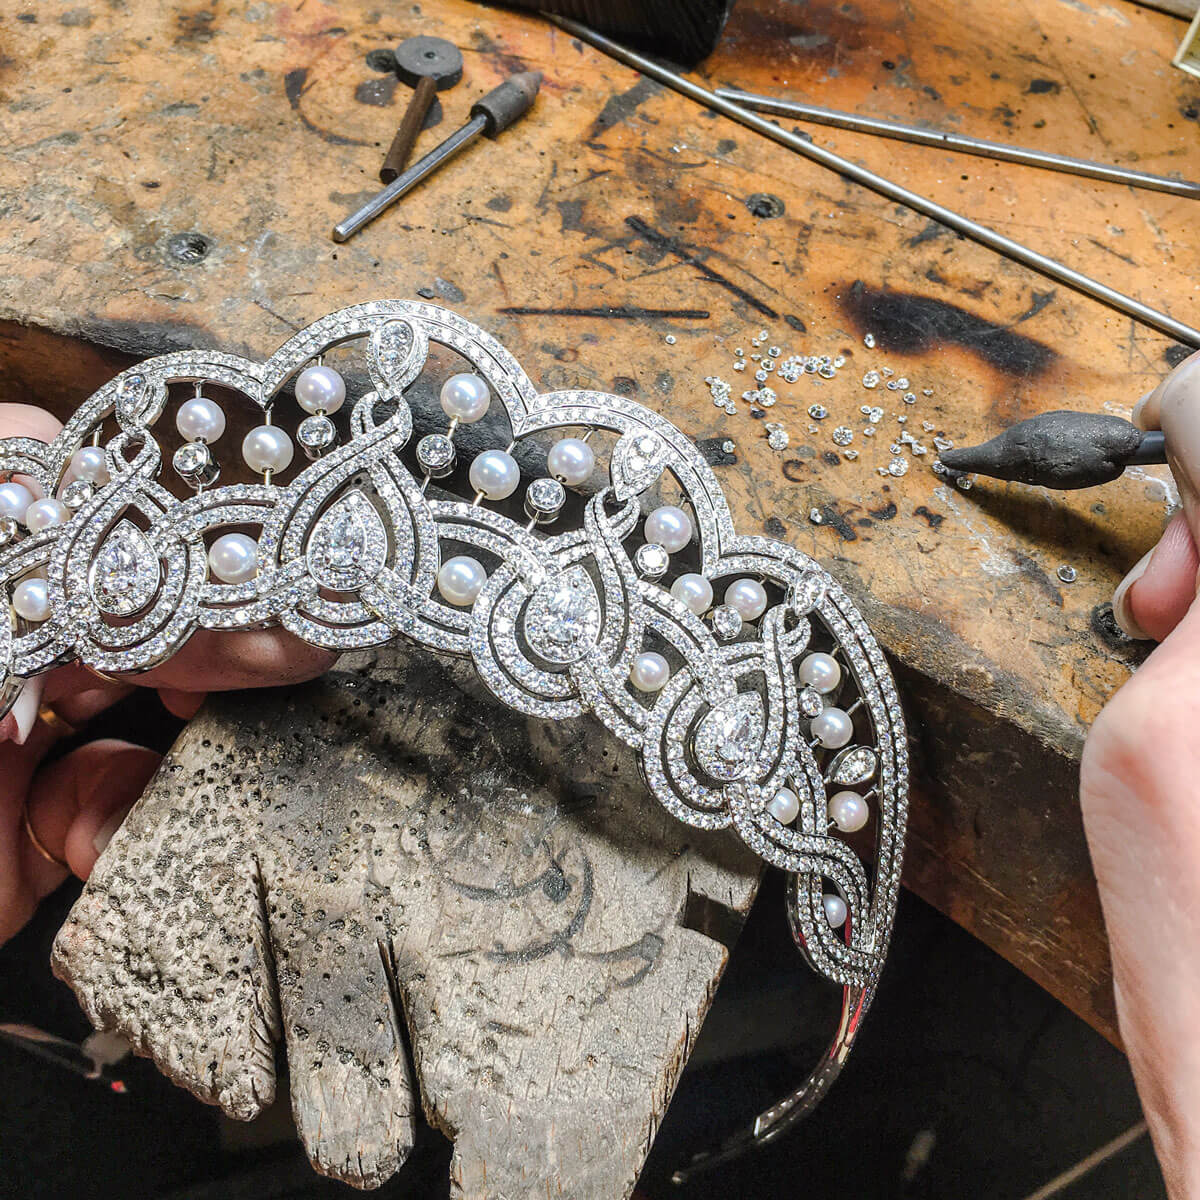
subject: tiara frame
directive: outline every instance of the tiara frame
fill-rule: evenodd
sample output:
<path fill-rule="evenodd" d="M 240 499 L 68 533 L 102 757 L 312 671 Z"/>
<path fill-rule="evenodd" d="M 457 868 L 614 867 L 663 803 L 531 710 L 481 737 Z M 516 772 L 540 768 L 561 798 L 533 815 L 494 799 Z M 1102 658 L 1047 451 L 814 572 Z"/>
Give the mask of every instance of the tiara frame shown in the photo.
<path fill-rule="evenodd" d="M 803 1087 L 758 1118 L 754 1140 L 767 1141 L 818 1100 L 836 1076 L 876 987 L 894 919 L 907 813 L 908 763 L 903 714 L 886 660 L 845 590 L 814 560 L 780 541 L 738 534 L 718 479 L 695 444 L 666 418 L 627 398 L 591 390 L 539 391 L 509 351 L 478 326 L 439 306 L 391 299 L 356 305 L 328 315 L 295 335 L 264 363 L 209 350 L 168 353 L 130 368 L 92 394 L 51 444 L 18 438 L 0 441 L 0 478 L 24 477 L 49 497 L 63 492 L 74 455 L 113 417 L 118 431 L 103 445 L 107 475 L 62 522 L 21 533 L 0 550 L 0 580 L 7 596 L 22 579 L 44 576 L 48 610 L 42 621 L 0 622 L 0 691 L 11 700 L 21 680 L 74 660 L 102 673 L 144 672 L 171 657 L 196 631 L 282 627 L 311 644 L 335 650 L 362 649 L 402 636 L 435 652 L 471 659 L 488 690 L 518 712 L 554 720 L 591 713 L 635 752 L 651 795 L 682 822 L 709 830 L 730 827 L 761 858 L 792 873 L 787 910 L 796 942 L 815 970 L 843 987 L 842 1020 L 826 1058 Z M 536 506 L 527 525 L 477 494 L 472 501 L 429 488 L 435 472 L 410 469 L 413 417 L 404 393 L 426 368 L 431 343 L 458 353 L 504 407 L 513 446 L 559 429 L 614 435 L 607 485 L 585 498 L 573 528 L 551 533 Z M 361 342 L 371 388 L 350 401 L 350 437 L 283 482 L 204 486 L 182 501 L 158 480 L 166 468 L 154 430 L 178 384 L 229 388 L 270 418 L 298 373 L 336 348 Z M 773 601 L 750 623 L 691 610 L 636 550 L 642 500 L 672 477 L 694 519 L 693 570 L 712 582 L 748 576 L 768 588 Z M 871 874 L 829 818 L 829 789 L 867 785 L 876 810 Z M 224 527 L 257 528 L 257 574 L 239 583 L 223 582 L 209 574 L 207 542 Z M 450 547 L 465 548 L 489 562 L 486 582 L 468 608 L 446 603 L 437 593 L 438 572 Z M 824 695 L 798 678 L 798 666 L 821 639 L 838 658 L 840 683 Z M 650 644 L 670 654 L 670 679 L 650 695 L 629 684 L 632 661 Z M 823 745 L 811 725 L 844 693 L 842 716 L 853 716 L 853 744 Z M 786 786 L 800 799 L 798 817 L 786 823 L 773 814 L 770 801 Z M 845 923 L 830 924 L 830 896 L 844 903 Z"/>

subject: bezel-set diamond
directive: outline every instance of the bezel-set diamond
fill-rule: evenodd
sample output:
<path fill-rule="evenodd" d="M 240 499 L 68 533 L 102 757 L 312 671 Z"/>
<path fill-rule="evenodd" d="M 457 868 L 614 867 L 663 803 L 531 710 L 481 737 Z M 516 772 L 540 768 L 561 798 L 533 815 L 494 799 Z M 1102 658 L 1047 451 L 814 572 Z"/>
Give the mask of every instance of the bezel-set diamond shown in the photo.
<path fill-rule="evenodd" d="M 798 943 L 815 970 L 846 987 L 844 1004 L 859 1015 L 874 993 L 895 913 L 907 806 L 907 746 L 898 696 L 884 657 L 846 593 L 814 560 L 785 543 L 737 533 L 718 479 L 698 448 L 666 418 L 627 398 L 579 388 L 541 394 L 510 352 L 478 326 L 437 305 L 391 299 L 344 308 L 300 331 L 264 363 L 209 350 L 174 352 L 144 362 L 94 392 L 50 445 L 21 437 L 0 441 L 0 479 L 27 478 L 66 504 L 67 520 L 36 532 L 0 519 L 0 581 L 9 600 L 23 579 L 44 576 L 50 607 L 46 620 L 0 622 L 0 698 L 12 703 L 14 682 L 75 660 L 104 673 L 140 672 L 171 658 L 195 631 L 282 627 L 311 644 L 339 651 L 375 646 L 396 637 L 471 660 L 482 682 L 511 710 L 549 720 L 592 714 L 636 753 L 648 790 L 674 817 L 704 830 L 731 828 L 754 853 L 793 874 L 788 910 Z M 608 482 L 595 491 L 571 490 L 550 476 L 531 480 L 523 496 L 528 525 L 510 515 L 513 503 L 446 489 L 457 460 L 456 427 L 415 436 L 406 390 L 430 365 L 431 342 L 465 359 L 471 372 L 462 394 L 498 408 L 511 429 L 505 456 L 527 439 L 582 436 L 608 468 Z M 243 426 L 288 420 L 312 461 L 265 473 L 261 482 L 210 487 L 215 452 L 199 440 L 179 447 L 171 465 L 198 493 L 181 500 L 169 489 L 155 426 L 171 404 L 206 387 L 224 389 L 245 407 Z M 335 351 L 357 356 L 371 389 L 345 399 L 349 432 L 340 445 L 328 415 L 285 413 L 297 373 Z M 797 677 L 802 659 L 834 655 L 842 675 L 836 702 L 854 727 L 850 744 L 830 752 L 808 733 L 829 699 Z M 764 610 L 719 604 L 704 619 L 671 593 L 672 583 L 684 574 L 699 574 L 721 597 L 735 580 L 761 580 L 775 598 Z M 849 787 L 870 802 L 876 839 L 870 870 L 828 820 L 828 797 Z M 845 1025 L 813 1083 L 759 1118 L 771 1129 L 815 1103 L 835 1076 L 858 1020 Z M 83 489 L 68 480 L 71 457 L 116 420 L 104 448 L 111 478 Z M 675 547 L 640 542 L 648 512 L 685 505 L 691 533 Z M 210 573 L 209 548 L 228 536 L 252 540 L 250 569 Z M 438 591 L 439 568 L 457 557 L 471 586 L 447 599 Z"/>

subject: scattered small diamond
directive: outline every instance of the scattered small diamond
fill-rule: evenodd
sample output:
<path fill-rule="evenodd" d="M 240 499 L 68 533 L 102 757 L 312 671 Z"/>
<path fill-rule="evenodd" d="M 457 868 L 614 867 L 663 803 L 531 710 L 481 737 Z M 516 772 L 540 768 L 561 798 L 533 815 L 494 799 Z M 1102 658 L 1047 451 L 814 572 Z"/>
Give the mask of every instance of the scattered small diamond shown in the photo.
<path fill-rule="evenodd" d="M 815 525 L 821 525 L 823 522 L 823 516 L 822 511 L 818 508 L 814 507 L 810 509 L 809 516 L 810 522 Z"/>
<path fill-rule="evenodd" d="M 675 335 L 667 334 L 664 340 L 667 345 L 675 345 L 677 340 Z"/>
<path fill-rule="evenodd" d="M 905 404 L 914 404 L 916 400 L 915 394 L 911 392 L 905 392 L 902 398 Z"/>
<path fill-rule="evenodd" d="M 853 440 L 854 434 L 852 427 L 843 425 L 835 428 L 832 435 L 832 439 L 834 443 L 840 446 L 849 446 Z"/>
<path fill-rule="evenodd" d="M 722 442 L 722 451 L 727 454 L 732 454 L 735 449 L 735 442 L 731 439 L 727 439 Z"/>
<path fill-rule="evenodd" d="M 862 379 L 863 388 L 872 389 L 877 387 L 880 381 L 880 376 L 878 370 L 869 370 L 864 375 Z"/>
<path fill-rule="evenodd" d="M 808 407 L 807 411 L 809 416 L 815 420 L 822 420 L 828 417 L 829 413 L 827 408 L 820 404 L 813 404 Z"/>
<path fill-rule="evenodd" d="M 1062 564 L 1057 569 L 1056 573 L 1061 582 L 1069 584 L 1074 583 L 1078 577 L 1078 573 L 1075 567 L 1068 564 Z"/>
<path fill-rule="evenodd" d="M 909 464 L 908 460 L 901 457 L 896 457 L 888 465 L 887 470 L 890 475 L 896 477 L 904 476 L 909 471 Z"/>
<path fill-rule="evenodd" d="M 864 337 L 863 341 L 866 348 L 871 349 L 875 348 L 876 344 L 876 339 L 874 334 L 869 332 Z"/>

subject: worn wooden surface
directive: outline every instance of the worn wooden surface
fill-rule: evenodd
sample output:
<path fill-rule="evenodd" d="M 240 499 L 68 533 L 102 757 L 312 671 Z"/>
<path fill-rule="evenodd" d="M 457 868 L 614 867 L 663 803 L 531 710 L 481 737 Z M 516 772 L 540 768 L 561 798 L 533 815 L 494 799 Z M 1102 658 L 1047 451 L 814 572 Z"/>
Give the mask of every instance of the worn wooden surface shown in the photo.
<path fill-rule="evenodd" d="M 879 477 L 889 438 L 863 439 L 861 403 L 888 404 L 882 433 L 895 430 L 896 396 L 860 387 L 863 369 L 888 363 L 919 387 L 909 415 L 960 442 L 988 436 L 1010 420 L 1066 404 L 1122 412 L 1177 360 L 1181 347 L 830 175 L 652 85 L 532 18 L 452 0 L 389 9 L 369 3 L 146 4 L 120 9 L 85 3 L 10 9 L 1 25 L 0 311 L 7 393 L 72 406 L 118 357 L 209 343 L 261 354 L 317 315 L 355 299 L 417 293 L 453 304 L 500 335 L 546 388 L 576 383 L 634 394 L 713 447 L 732 437 L 736 451 L 716 456 L 742 528 L 783 537 L 816 554 L 847 582 L 899 665 L 922 738 L 925 790 L 915 813 L 909 881 L 1104 1031 L 1114 1028 L 1105 945 L 1076 807 L 1074 772 L 1086 726 L 1138 656 L 1113 628 L 1104 606 L 1118 577 L 1155 539 L 1170 491 L 1144 471 L 1099 491 L 1055 498 L 1011 485 L 950 491 L 919 463 L 902 480 Z M 704 77 L 1071 153 L 1200 177 L 1200 83 L 1168 66 L 1184 24 L 1133 4 L 949 0 L 794 3 L 746 0 Z M 1194 314 L 1200 265 L 1190 201 L 819 129 L 818 139 L 1164 309 Z M 506 72 L 531 65 L 547 75 L 536 109 L 498 142 L 478 145 L 347 246 L 333 246 L 327 229 L 369 191 L 406 94 L 366 58 L 411 33 L 451 36 L 467 56 L 465 83 L 441 98 L 445 119 L 420 145 L 439 139 Z M 729 419 L 711 406 L 702 379 L 712 373 L 739 384 L 730 350 L 762 326 L 785 351 L 847 352 L 851 364 L 835 381 L 784 387 L 774 414 L 792 433 L 789 453 L 773 453 L 745 408 Z M 843 419 L 856 427 L 856 463 L 834 453 L 828 430 Z M 816 399 L 833 414 L 811 434 L 804 409 Z M 1058 565 L 1075 567 L 1077 583 L 1059 583 Z"/>
<path fill-rule="evenodd" d="M 628 1196 L 725 963 L 726 946 L 749 906 L 758 878 L 756 862 L 733 838 L 680 829 L 638 787 L 631 759 L 598 728 L 550 728 L 458 691 L 451 675 L 428 656 L 387 651 L 364 677 L 340 673 L 296 691 L 223 697 L 193 723 L 102 859 L 56 943 L 55 964 L 98 1026 L 121 1028 L 175 1080 L 239 1117 L 253 1116 L 275 1092 L 275 1043 L 285 1042 L 294 1116 L 315 1167 L 358 1186 L 379 1184 L 396 1170 L 410 1147 L 416 1106 L 455 1142 L 451 1194 L 468 1198 L 571 1196 L 613 1200 Z M 411 1080 L 400 1021 L 407 1028 L 416 1079 Z"/>

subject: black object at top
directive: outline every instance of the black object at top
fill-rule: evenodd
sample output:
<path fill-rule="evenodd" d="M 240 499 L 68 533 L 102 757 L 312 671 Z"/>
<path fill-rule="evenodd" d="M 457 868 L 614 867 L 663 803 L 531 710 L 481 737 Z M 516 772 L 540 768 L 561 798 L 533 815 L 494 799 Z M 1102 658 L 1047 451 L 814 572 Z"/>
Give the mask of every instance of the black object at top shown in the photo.
<path fill-rule="evenodd" d="M 399 44 L 394 53 L 397 74 L 401 80 L 414 87 L 423 76 L 433 78 L 439 91 L 453 86 L 461 80 L 463 72 L 463 61 L 461 53 L 455 45 L 445 39 L 429 36 L 414 36 Z"/>
<path fill-rule="evenodd" d="M 482 132 L 489 137 L 495 137 L 529 110 L 537 96 L 543 74 L 537 70 L 513 75 L 473 104 L 470 110 L 471 118 L 483 116 L 488 123 Z"/>
<path fill-rule="evenodd" d="M 972 472 L 1001 479 L 1058 489 L 1076 489 L 1098 485 L 1118 478 L 1127 466 L 1165 463 L 1165 442 L 1161 432 L 1144 432 L 1127 420 L 1116 416 L 1057 410 L 1022 421 L 986 443 L 973 447 L 952 448 L 941 453 L 938 461 L 956 472 Z"/>
<path fill-rule="evenodd" d="M 714 50 L 735 0 L 505 0 L 504 6 L 558 15 L 586 25 L 595 30 L 685 67 L 692 67 Z"/>

